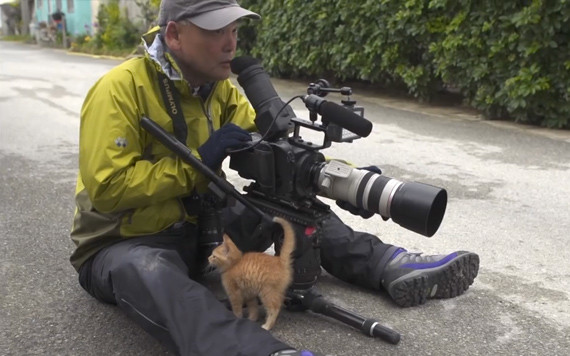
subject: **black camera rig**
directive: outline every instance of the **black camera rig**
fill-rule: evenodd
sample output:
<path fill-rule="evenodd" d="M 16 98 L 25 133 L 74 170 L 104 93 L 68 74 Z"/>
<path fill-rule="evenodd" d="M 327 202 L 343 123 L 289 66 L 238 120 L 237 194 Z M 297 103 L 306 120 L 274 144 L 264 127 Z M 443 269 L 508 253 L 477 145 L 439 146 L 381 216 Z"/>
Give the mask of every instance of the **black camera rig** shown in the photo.
<path fill-rule="evenodd" d="M 364 109 L 351 100 L 352 90 L 347 87 L 335 89 L 322 79 L 308 86 L 306 95 L 296 96 L 286 103 L 280 99 L 272 85 L 269 76 L 255 59 L 248 57 L 237 57 L 232 62 L 232 69 L 256 112 L 255 123 L 259 132 L 252 135 L 252 142 L 246 147 L 231 152 L 230 167 L 242 177 L 253 181 L 241 194 L 227 181 L 219 176 L 191 154 L 191 150 L 147 117 L 143 117 L 141 125 L 158 140 L 210 180 L 209 190 L 223 201 L 228 194 L 261 217 L 255 235 L 267 238 L 272 235 L 273 216 L 282 216 L 297 226 L 315 228 L 309 239 L 297 235 L 294 257 L 294 280 L 287 293 L 286 306 L 291 310 L 310 310 L 336 319 L 354 327 L 371 336 L 377 336 L 395 345 L 400 339 L 400 334 L 379 324 L 377 320 L 365 318 L 326 301 L 314 286 L 321 272 L 319 250 L 322 226 L 331 213 L 331 208 L 316 197 L 321 196 L 344 201 L 362 209 L 379 214 L 386 220 L 390 218 L 403 227 L 429 237 L 437 231 L 445 213 L 447 194 L 444 189 L 417 182 L 404 182 L 352 166 L 336 160 L 327 161 L 319 150 L 330 147 L 332 142 L 349 142 L 369 135 L 373 124 L 364 118 Z M 288 103 L 297 98 L 302 99 L 309 111 L 309 120 L 298 118 Z M 319 145 L 304 140 L 300 134 L 301 127 L 323 133 L 323 141 Z M 322 99 L 331 91 L 346 96 L 341 105 Z M 277 253 L 280 248 L 280 238 L 274 240 Z"/>

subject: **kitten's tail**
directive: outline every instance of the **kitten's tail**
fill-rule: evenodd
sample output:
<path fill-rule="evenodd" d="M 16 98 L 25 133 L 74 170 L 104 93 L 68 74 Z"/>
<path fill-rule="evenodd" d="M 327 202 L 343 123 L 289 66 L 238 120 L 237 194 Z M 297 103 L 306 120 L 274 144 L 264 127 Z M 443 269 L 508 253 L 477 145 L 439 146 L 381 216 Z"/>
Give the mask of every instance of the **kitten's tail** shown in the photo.
<path fill-rule="evenodd" d="M 273 221 L 280 224 L 282 226 L 284 233 L 284 237 L 279 256 L 281 261 L 284 265 L 290 266 L 292 261 L 292 254 L 295 248 L 296 239 L 294 230 L 290 222 L 282 218 L 278 217 L 274 217 Z"/>

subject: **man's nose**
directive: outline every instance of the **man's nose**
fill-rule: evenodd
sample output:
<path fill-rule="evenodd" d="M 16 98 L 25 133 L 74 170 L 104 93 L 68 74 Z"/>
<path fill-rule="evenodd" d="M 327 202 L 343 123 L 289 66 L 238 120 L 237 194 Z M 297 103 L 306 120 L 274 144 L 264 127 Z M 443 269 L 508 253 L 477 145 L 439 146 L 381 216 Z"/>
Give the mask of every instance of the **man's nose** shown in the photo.
<path fill-rule="evenodd" d="M 226 52 L 231 52 L 236 50 L 237 46 L 237 34 L 230 32 L 226 35 L 223 50 Z"/>

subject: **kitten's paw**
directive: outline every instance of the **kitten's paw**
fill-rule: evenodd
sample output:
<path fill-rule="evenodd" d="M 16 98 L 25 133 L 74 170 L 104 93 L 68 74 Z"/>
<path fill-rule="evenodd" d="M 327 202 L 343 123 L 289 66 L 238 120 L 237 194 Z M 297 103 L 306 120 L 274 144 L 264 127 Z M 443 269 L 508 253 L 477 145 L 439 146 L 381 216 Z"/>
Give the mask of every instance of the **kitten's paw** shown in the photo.
<path fill-rule="evenodd" d="M 252 314 L 251 313 L 248 317 L 249 320 L 254 321 L 254 322 L 258 320 L 258 315 Z"/>
<path fill-rule="evenodd" d="M 259 310 L 257 302 L 257 300 L 252 301 L 248 302 L 248 308 L 247 306 L 248 316 L 249 320 L 254 321 L 254 322 L 258 320 L 259 314 Z"/>

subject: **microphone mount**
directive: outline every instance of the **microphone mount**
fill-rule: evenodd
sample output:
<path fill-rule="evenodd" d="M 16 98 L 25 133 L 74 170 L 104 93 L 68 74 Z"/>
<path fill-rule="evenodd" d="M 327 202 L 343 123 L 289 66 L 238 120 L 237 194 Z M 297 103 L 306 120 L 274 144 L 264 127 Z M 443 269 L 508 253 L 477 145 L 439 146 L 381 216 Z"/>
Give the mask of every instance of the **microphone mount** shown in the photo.
<path fill-rule="evenodd" d="M 315 83 L 310 83 L 307 89 L 307 94 L 313 94 L 321 97 L 325 97 L 329 93 L 339 93 L 342 95 L 348 96 L 352 95 L 352 89 L 349 87 L 334 88 L 330 87 L 330 83 L 325 79 L 320 79 Z"/>
<path fill-rule="evenodd" d="M 342 107 L 364 118 L 364 107 L 356 105 L 356 100 L 352 100 L 350 96 L 353 94 L 352 88 L 346 86 L 339 88 L 333 88 L 327 80 L 322 78 L 308 85 L 307 90 L 307 94 L 303 99 L 309 111 L 309 118 L 311 122 L 315 123 L 318 118 L 318 108 L 324 100 L 320 100 L 311 96 L 323 98 L 330 93 L 339 93 L 347 97 L 340 100 Z M 348 130 L 340 125 L 329 124 L 329 132 L 333 141 L 340 142 L 351 142 L 355 139 L 361 138 L 361 136 Z"/>

